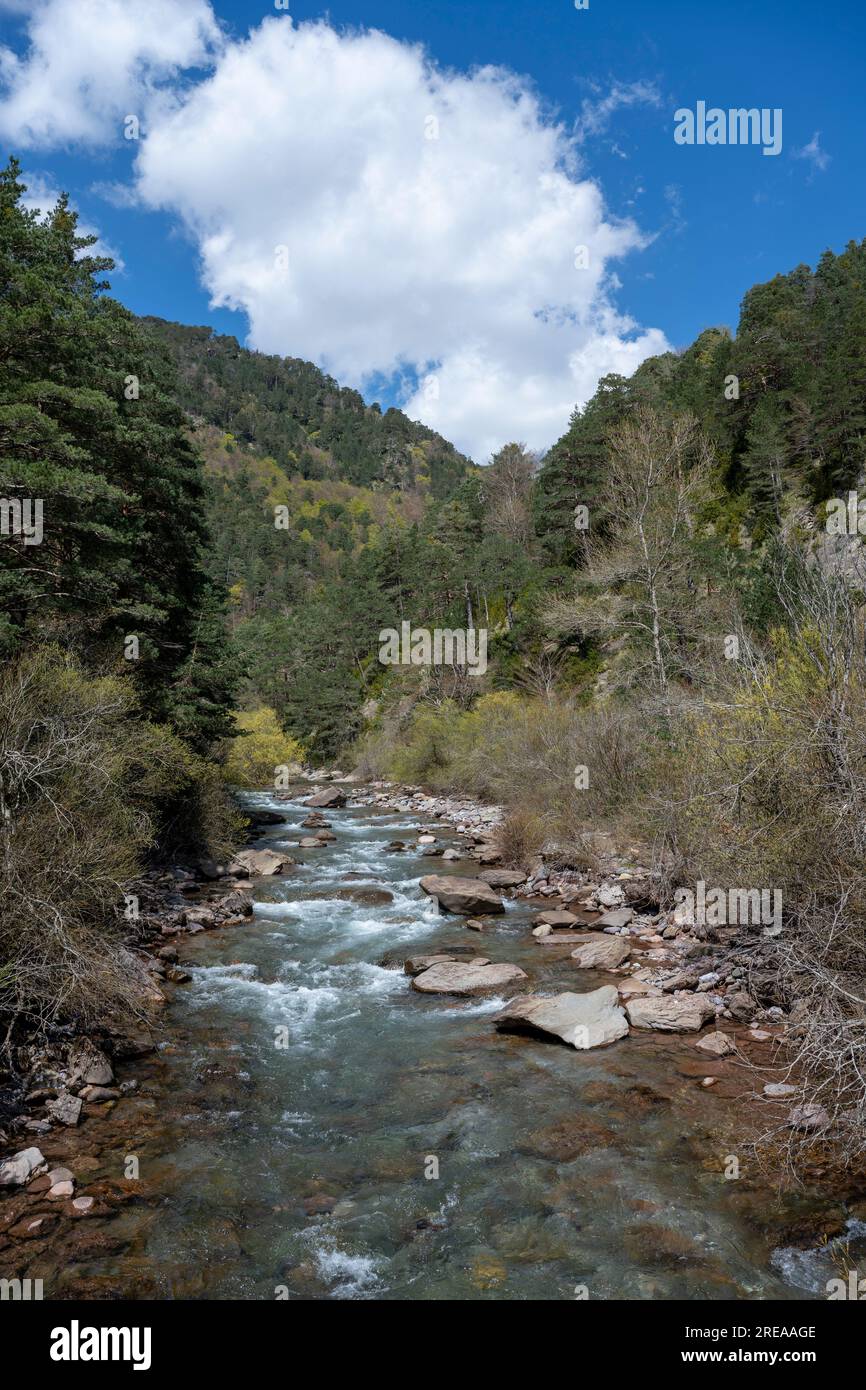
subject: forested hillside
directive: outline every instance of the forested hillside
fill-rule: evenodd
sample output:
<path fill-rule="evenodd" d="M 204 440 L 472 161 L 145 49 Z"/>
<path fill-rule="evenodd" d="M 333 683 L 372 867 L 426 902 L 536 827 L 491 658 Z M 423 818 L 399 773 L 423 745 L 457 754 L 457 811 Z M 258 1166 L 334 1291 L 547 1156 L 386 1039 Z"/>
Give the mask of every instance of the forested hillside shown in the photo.
<path fill-rule="evenodd" d="M 123 887 L 151 853 L 218 851 L 230 843 L 238 822 L 212 759 L 233 728 L 232 706 L 241 668 L 225 633 L 226 592 L 212 577 L 202 461 L 190 445 L 185 418 L 177 402 L 171 362 L 131 314 L 105 293 L 109 260 L 92 256 L 93 237 L 82 237 L 64 198 L 44 220 L 25 208 L 18 164 L 13 160 L 0 175 L 0 572 L 0 1011 L 14 1020 L 102 1017 L 108 1011 L 138 1011 L 143 997 L 141 970 L 126 948 L 132 926 L 124 915 Z"/>
<path fill-rule="evenodd" d="M 743 620 L 763 632 L 779 617 L 771 579 L 775 540 L 821 522 L 821 504 L 854 484 L 862 472 L 866 434 L 866 246 L 852 242 L 840 256 L 827 252 L 814 272 L 802 266 L 746 294 L 737 333 L 709 328 L 685 352 L 648 359 L 629 379 L 609 375 L 539 465 L 518 443 L 504 448 L 490 466 L 472 468 L 443 441 L 393 410 L 382 415 L 302 361 L 261 357 L 205 330 L 147 321 L 176 356 L 183 399 L 211 477 L 212 574 L 232 592 L 231 625 L 251 670 L 245 698 L 271 705 L 314 757 L 337 757 L 367 722 L 381 730 L 383 712 L 406 709 L 427 690 L 436 705 L 449 686 L 441 673 L 383 669 L 377 659 L 379 630 L 408 618 L 416 626 L 475 626 L 489 629 L 491 663 L 484 681 L 451 679 L 461 702 L 491 690 L 559 690 L 587 700 L 605 664 L 603 630 L 584 613 L 581 623 L 550 607 L 586 581 L 594 548 L 617 535 L 623 491 L 611 490 L 610 444 L 617 430 L 641 411 L 694 422 L 679 462 L 686 472 L 703 456 L 687 558 L 694 592 L 736 590 Z M 691 680 L 683 649 L 698 645 L 682 632 L 676 668 Z M 696 628 L 700 607 L 688 600 L 685 627 Z M 586 507 L 585 527 L 575 513 Z"/>
<path fill-rule="evenodd" d="M 178 399 L 183 408 L 201 421 L 218 427 L 262 458 L 269 458 L 288 475 L 310 480 L 336 479 L 359 486 L 425 490 L 435 497 L 446 497 L 466 471 L 469 462 L 438 434 L 393 408 L 383 413 L 377 403 L 367 405 L 358 392 L 341 386 L 311 363 L 297 358 L 270 356 L 241 348 L 234 337 L 216 334 L 209 327 L 191 327 L 147 317 L 142 322 L 170 350 L 178 369 Z"/>

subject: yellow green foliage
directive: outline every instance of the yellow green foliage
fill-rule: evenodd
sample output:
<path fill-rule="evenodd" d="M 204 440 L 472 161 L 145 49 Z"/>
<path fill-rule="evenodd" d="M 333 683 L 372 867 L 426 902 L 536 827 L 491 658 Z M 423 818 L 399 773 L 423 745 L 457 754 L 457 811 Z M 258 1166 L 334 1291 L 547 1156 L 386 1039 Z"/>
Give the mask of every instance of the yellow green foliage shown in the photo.
<path fill-rule="evenodd" d="M 297 741 L 282 730 L 274 711 L 266 706 L 255 710 L 238 713 L 235 717 L 239 735 L 229 743 L 223 769 L 225 779 L 232 785 L 247 789 L 258 789 L 274 786 L 275 768 L 302 764 L 305 750 Z"/>

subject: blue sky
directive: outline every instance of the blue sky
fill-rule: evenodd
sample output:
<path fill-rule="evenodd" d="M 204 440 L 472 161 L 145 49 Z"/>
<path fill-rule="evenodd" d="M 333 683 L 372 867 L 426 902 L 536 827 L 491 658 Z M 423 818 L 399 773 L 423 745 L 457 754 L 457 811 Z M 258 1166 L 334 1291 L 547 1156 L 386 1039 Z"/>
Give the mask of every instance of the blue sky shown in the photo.
<path fill-rule="evenodd" d="M 150 108 L 135 93 L 136 43 L 148 63 L 148 33 L 118 37 L 129 60 L 129 90 L 95 92 L 103 76 L 85 50 L 105 16 L 100 62 L 110 70 L 115 1 L 72 0 L 45 0 L 51 31 L 33 32 L 33 7 L 0 0 L 0 114 L 0 136 L 42 188 L 67 188 L 83 217 L 123 258 L 113 291 L 134 311 L 212 325 L 268 350 L 311 357 L 387 402 L 400 402 L 481 456 L 505 432 L 523 435 L 540 448 L 564 428 L 567 397 L 585 397 L 599 372 L 624 363 L 629 370 L 661 341 L 683 348 L 708 324 L 736 324 L 739 301 L 751 285 L 865 234 L 862 135 L 866 7 L 844 0 L 818 7 L 796 0 L 718 5 L 595 0 L 579 12 L 569 0 L 532 5 L 448 0 L 318 4 L 291 0 L 291 20 L 264 4 L 214 0 L 223 38 L 203 40 L 203 55 L 179 28 L 176 61 L 147 84 L 147 102 L 158 89 L 169 105 Z M 235 134 L 199 109 L 189 135 L 190 163 L 171 161 L 191 126 L 172 123 L 172 112 L 213 72 L 266 17 L 271 28 L 260 39 L 257 62 L 287 63 L 285 87 L 256 118 L 279 183 L 271 185 L 241 146 L 220 164 Z M 422 44 L 438 70 L 442 113 L 458 109 L 459 172 L 418 179 L 399 127 L 424 108 L 424 78 L 408 71 L 394 78 L 396 51 L 347 46 L 346 30 L 377 29 L 404 44 Z M 674 111 L 702 100 L 710 106 L 783 109 L 783 149 L 775 158 L 752 146 L 679 146 L 673 141 Z M 551 239 L 560 235 L 563 196 L 573 199 L 562 235 L 587 236 L 599 271 L 591 290 L 558 287 L 565 271 L 544 265 Z M 392 246 L 379 219 L 361 206 L 384 153 L 389 194 L 405 175 L 420 202 Z M 248 264 L 256 225 L 286 229 L 292 280 L 284 304 Z M 515 96 L 463 90 L 453 80 L 487 64 L 518 74 L 537 103 L 530 120 L 510 125 Z M 551 170 L 544 136 L 555 124 L 572 161 L 570 188 L 540 195 L 546 219 L 532 226 L 519 204 L 532 205 Z M 326 17 L 336 46 L 299 53 L 296 68 L 280 51 L 287 31 Z M 149 0 L 161 10 L 161 32 L 211 12 L 207 0 Z M 479 165 L 500 162 L 509 193 L 502 203 L 471 167 L 477 131 Z M 457 202 L 464 224 L 443 230 L 440 242 L 412 241 L 419 216 L 447 223 Z M 146 109 L 142 142 L 123 141 L 117 117 Z M 233 205 L 198 178 L 203 164 L 232 188 Z M 347 149 L 356 166 L 370 157 L 362 191 L 340 165 Z M 246 107 L 259 88 L 248 63 L 237 101 Z M 534 289 L 502 313 L 517 280 L 535 276 Z M 331 240 L 332 273 L 312 257 L 321 239 Z M 539 317 L 560 316 L 559 329 L 535 340 Z M 492 223 L 507 231 L 508 263 L 494 264 L 502 254 Z M 367 88 L 353 105 L 345 96 L 356 75 Z M 79 99 L 96 108 L 90 124 L 71 108 Z M 95 23 L 89 40 L 79 17 L 90 4 Z M 573 346 L 577 355 L 564 379 L 558 362 Z M 590 186 L 603 198 L 603 210 L 585 208 Z M 305 75 L 334 63 L 321 86 Z M 303 151 L 315 146 L 318 168 L 306 169 Z M 401 303 L 414 319 L 404 335 L 399 319 Z M 52 109 L 39 111 L 39 82 Z M 354 207 L 352 223 L 341 226 L 347 204 Z"/>

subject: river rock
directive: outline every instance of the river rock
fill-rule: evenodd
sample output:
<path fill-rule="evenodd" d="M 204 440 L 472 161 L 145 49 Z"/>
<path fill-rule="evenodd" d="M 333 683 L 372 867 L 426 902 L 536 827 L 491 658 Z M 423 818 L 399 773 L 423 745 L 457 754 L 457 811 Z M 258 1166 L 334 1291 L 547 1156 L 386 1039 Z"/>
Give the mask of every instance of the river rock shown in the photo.
<path fill-rule="evenodd" d="M 114 1079 L 112 1064 L 107 1056 L 88 1038 L 82 1038 L 74 1043 L 70 1050 L 68 1061 L 68 1084 L 71 1089 L 84 1084 L 104 1086 L 112 1083 Z"/>
<path fill-rule="evenodd" d="M 605 909 L 619 908 L 624 904 L 625 896 L 622 887 L 618 884 L 606 884 L 596 890 L 595 897 L 599 905 Z"/>
<path fill-rule="evenodd" d="M 253 901 L 248 894 L 241 892 L 235 892 L 229 894 L 221 900 L 218 911 L 221 919 L 228 918 L 248 917 L 253 915 Z"/>
<path fill-rule="evenodd" d="M 584 1050 L 609 1044 L 627 1035 L 629 1030 L 624 1011 L 617 1002 L 617 989 L 612 986 L 604 986 L 588 993 L 565 992 L 554 996 L 521 996 L 512 1000 L 496 1018 L 496 1026 L 501 1031 L 538 1031 L 556 1036 L 577 1049 Z"/>
<path fill-rule="evenodd" d="M 315 793 L 304 802 L 305 806 L 323 808 L 338 808 L 346 805 L 346 794 L 337 788 L 332 786 Z"/>
<path fill-rule="evenodd" d="M 465 995 L 474 995 L 497 990 L 528 978 L 520 967 L 508 963 L 490 964 L 478 964 L 471 962 L 450 961 L 432 965 L 413 979 L 412 987 L 420 992 Z"/>
<path fill-rule="evenodd" d="M 31 1147 L 26 1149 L 19 1151 L 10 1158 L 0 1163 L 0 1187 L 7 1186 L 19 1186 L 28 1182 L 32 1174 L 46 1162 L 39 1148 Z"/>
<path fill-rule="evenodd" d="M 632 908 L 621 908 L 607 911 L 592 925 L 598 928 L 612 928 L 621 929 L 629 925 L 635 915 Z"/>
<path fill-rule="evenodd" d="M 786 1098 L 795 1094 L 797 1090 L 796 1086 L 785 1083 L 766 1083 L 763 1088 L 763 1095 L 769 1098 L 776 1099 Z"/>
<path fill-rule="evenodd" d="M 238 865 L 247 872 L 248 876 L 272 876 L 282 873 L 286 865 L 292 866 L 293 861 L 286 855 L 267 849 L 258 850 L 254 849 L 247 849 L 239 852 L 235 855 L 233 863 Z"/>
<path fill-rule="evenodd" d="M 423 891 L 436 898 L 441 909 L 452 913 L 474 916 L 480 913 L 503 912 L 504 908 L 501 898 L 488 884 L 479 879 L 451 876 L 429 875 L 420 879 L 420 886 Z"/>
<path fill-rule="evenodd" d="M 64 1092 L 48 1105 L 47 1109 L 50 1116 L 59 1123 L 71 1127 L 78 1126 L 82 1107 L 81 1099 L 68 1093 Z"/>
<path fill-rule="evenodd" d="M 618 992 L 622 998 L 638 995 L 658 995 L 660 990 L 649 982 L 635 977 L 631 977 L 618 984 Z"/>
<path fill-rule="evenodd" d="M 96 1104 L 120 1098 L 121 1093 L 119 1089 L 115 1087 L 87 1086 L 80 1091 L 81 1096 L 86 1102 Z M 168 972 L 168 978 L 172 979 L 177 975 L 183 975 L 187 981 L 191 978 L 186 972 L 173 970 Z"/>
<path fill-rule="evenodd" d="M 829 1128 L 831 1122 L 828 1112 L 822 1105 L 815 1103 L 808 1103 L 795 1107 L 788 1116 L 788 1123 L 790 1127 L 808 1132 L 817 1132 Z"/>
<path fill-rule="evenodd" d="M 216 923 L 216 917 L 215 913 L 212 909 L 203 907 L 187 908 L 183 914 L 182 920 L 185 926 L 198 926 L 204 928 L 213 927 Z"/>
<path fill-rule="evenodd" d="M 625 1007 L 632 1027 L 671 1032 L 696 1032 L 715 1015 L 715 1008 L 704 995 L 680 994 L 636 997 L 628 1001 Z"/>
<path fill-rule="evenodd" d="M 738 991 L 725 996 L 725 1005 L 735 1019 L 743 1024 L 751 1022 L 758 1010 L 758 1004 L 746 991 Z"/>
<path fill-rule="evenodd" d="M 703 1051 L 718 1057 L 722 1057 L 736 1052 L 736 1047 L 728 1035 L 720 1031 L 716 1031 L 699 1040 L 695 1046 Z"/>
<path fill-rule="evenodd" d="M 627 959 L 631 952 L 631 945 L 621 938 L 599 934 L 591 934 L 586 937 L 584 942 L 573 951 L 570 958 L 575 961 L 579 968 L 614 969 Z"/>
<path fill-rule="evenodd" d="M 414 976 L 419 974 L 436 964 L 454 962 L 457 957 L 447 954 L 429 954 L 410 957 L 404 961 L 404 972 L 409 975 Z"/>
<path fill-rule="evenodd" d="M 550 935 L 554 929 L 548 924 L 543 924 L 533 928 L 532 933 L 533 937 L 539 940 Z"/>
<path fill-rule="evenodd" d="M 568 927 L 575 926 L 580 920 L 576 915 L 566 910 L 558 909 L 544 910 L 533 919 L 534 925 L 539 926 L 546 925 L 552 927 Z"/>
<path fill-rule="evenodd" d="M 446 861 L 452 862 L 460 860 L 462 856 L 458 851 L 450 847 L 444 850 L 441 857 Z"/>
<path fill-rule="evenodd" d="M 287 816 L 270 810 L 252 810 L 246 812 L 247 819 L 255 826 L 271 826 L 283 824 L 287 822 Z"/>
<path fill-rule="evenodd" d="M 492 887 L 501 889 L 516 887 L 526 882 L 527 876 L 523 871 L 510 869 L 488 869 L 480 872 L 478 877 Z"/>

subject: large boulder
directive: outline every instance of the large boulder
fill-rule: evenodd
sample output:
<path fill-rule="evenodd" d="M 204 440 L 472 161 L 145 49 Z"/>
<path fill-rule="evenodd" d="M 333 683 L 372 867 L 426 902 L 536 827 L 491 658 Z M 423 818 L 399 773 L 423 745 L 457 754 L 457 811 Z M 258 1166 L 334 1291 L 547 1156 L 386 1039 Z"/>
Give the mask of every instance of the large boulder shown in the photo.
<path fill-rule="evenodd" d="M 346 805 L 346 794 L 337 787 L 331 786 L 315 793 L 311 797 L 307 798 L 304 804 L 310 807 L 325 808 L 338 808 Z"/>
<path fill-rule="evenodd" d="M 282 873 L 287 865 L 292 866 L 294 862 L 289 856 L 267 849 L 258 850 L 254 849 L 247 849 L 239 852 L 235 855 L 234 863 L 240 866 L 250 877 L 261 876 L 272 876 Z"/>
<path fill-rule="evenodd" d="M 588 935 L 583 943 L 578 946 L 571 954 L 571 958 L 581 968 L 614 969 L 625 961 L 631 953 L 631 947 L 628 941 L 616 936 L 607 936 L 600 933 L 594 933 Z"/>
<path fill-rule="evenodd" d="M 419 879 L 422 890 L 437 899 L 441 910 L 473 917 L 479 913 L 504 912 L 504 907 L 500 895 L 488 884 L 480 879 L 456 876 L 428 875 Z"/>
<path fill-rule="evenodd" d="M 639 996 L 628 1000 L 626 1007 L 629 1021 L 633 1027 L 668 1032 L 697 1032 L 711 1019 L 715 1017 L 715 1008 L 704 995 L 692 994 L 677 994 L 675 995 Z"/>
<path fill-rule="evenodd" d="M 526 973 L 520 967 L 506 963 L 494 964 L 476 964 L 472 962 L 442 961 L 417 974 L 412 982 L 412 987 L 420 992 L 462 995 L 474 995 L 498 990 L 527 979 Z"/>
<path fill-rule="evenodd" d="M 566 992 L 553 996 L 521 996 L 512 1000 L 496 1018 L 496 1026 L 501 1031 L 536 1031 L 556 1036 L 577 1049 L 584 1050 L 612 1043 L 627 1035 L 629 1030 L 624 1011 L 618 1004 L 616 987 L 608 985 L 587 993 Z"/>

